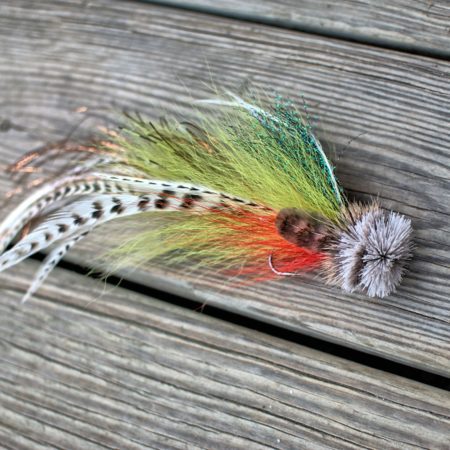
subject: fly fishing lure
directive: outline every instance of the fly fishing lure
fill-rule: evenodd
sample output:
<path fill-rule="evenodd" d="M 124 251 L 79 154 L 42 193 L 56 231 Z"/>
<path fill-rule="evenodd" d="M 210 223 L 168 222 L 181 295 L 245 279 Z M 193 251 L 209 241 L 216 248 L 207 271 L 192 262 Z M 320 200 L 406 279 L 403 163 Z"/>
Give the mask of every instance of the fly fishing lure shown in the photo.
<path fill-rule="evenodd" d="M 158 256 L 171 264 L 184 260 L 261 280 L 276 276 L 291 276 L 306 271 L 316 270 L 328 284 L 337 285 L 347 292 L 360 292 L 372 297 L 384 297 L 395 291 L 402 278 L 405 263 L 411 256 L 411 221 L 400 214 L 382 209 L 376 201 L 368 204 L 351 203 L 346 199 L 329 162 L 307 119 L 289 102 L 277 98 L 272 106 L 264 107 L 228 92 L 223 98 L 202 101 L 212 109 L 212 114 L 199 114 L 196 123 L 163 118 L 157 123 L 146 121 L 138 115 L 128 117 L 127 124 L 120 133 L 109 132 L 109 139 L 92 146 L 70 146 L 27 154 L 9 169 L 12 173 L 32 172 L 47 159 L 73 153 L 78 157 L 57 176 L 39 182 L 37 187 L 0 224 L 0 270 L 5 270 L 37 252 L 49 248 L 49 252 L 24 298 L 29 298 L 43 282 L 52 269 L 70 248 L 96 227 L 117 218 L 132 217 L 117 222 L 121 227 L 110 232 L 118 246 L 109 254 L 113 267 L 136 266 Z"/>

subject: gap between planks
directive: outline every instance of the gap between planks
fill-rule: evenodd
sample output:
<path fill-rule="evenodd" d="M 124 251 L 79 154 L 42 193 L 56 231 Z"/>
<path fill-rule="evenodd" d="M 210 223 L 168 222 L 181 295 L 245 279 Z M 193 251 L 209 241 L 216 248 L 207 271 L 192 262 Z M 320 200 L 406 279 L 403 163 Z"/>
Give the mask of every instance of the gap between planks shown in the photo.
<path fill-rule="evenodd" d="M 168 6 L 241 20 L 246 22 L 263 24 L 291 29 L 323 36 L 368 44 L 380 47 L 448 60 L 450 56 L 450 4 L 446 0 L 420 1 L 397 0 L 388 2 L 382 0 L 365 0 L 356 2 L 349 0 L 335 2 L 328 0 L 248 0 L 244 2 L 236 0 L 137 0 L 159 5 Z"/>
<path fill-rule="evenodd" d="M 434 387 L 450 391 L 450 378 L 425 371 L 368 353 L 346 347 L 342 345 L 296 332 L 279 326 L 271 325 L 265 322 L 212 306 L 207 303 L 184 297 L 182 292 L 177 294 L 151 287 L 147 284 L 140 284 L 129 279 L 112 275 L 105 276 L 100 272 L 92 272 L 92 267 L 81 266 L 64 260 L 57 265 L 62 268 L 87 277 L 101 280 L 109 287 L 120 287 L 132 292 L 149 296 L 160 301 L 192 311 L 200 312 L 206 316 L 221 320 L 278 338 L 335 356 L 372 368 L 377 369 Z M 40 261 L 44 260 L 44 255 L 36 254 L 31 259 Z"/>

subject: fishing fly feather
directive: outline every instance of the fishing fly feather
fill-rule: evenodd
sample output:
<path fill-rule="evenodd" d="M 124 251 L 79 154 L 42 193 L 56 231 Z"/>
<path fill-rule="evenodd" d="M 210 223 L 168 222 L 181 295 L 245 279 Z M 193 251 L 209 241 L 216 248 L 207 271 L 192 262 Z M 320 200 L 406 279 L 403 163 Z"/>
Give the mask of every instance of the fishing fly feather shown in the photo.
<path fill-rule="evenodd" d="M 171 117 L 155 122 L 128 113 L 122 132 L 115 132 L 94 146 L 78 146 L 78 153 L 84 157 L 75 159 L 72 166 L 31 193 L 0 225 L 0 247 L 2 252 L 19 233 L 23 233 L 14 245 L 0 256 L 0 270 L 11 267 L 36 252 L 50 247 L 51 252 L 32 285 L 26 298 L 36 291 L 57 261 L 77 242 L 99 225 L 121 217 L 120 230 L 111 232 L 117 245 L 109 254 L 112 268 L 137 266 L 157 257 L 169 264 L 182 261 L 249 276 L 256 280 L 314 270 L 322 274 L 326 282 L 338 285 L 347 291 L 382 297 L 394 291 L 401 279 L 411 248 L 411 224 L 408 218 L 384 210 L 376 203 L 361 205 L 348 202 L 336 179 L 333 169 L 307 118 L 288 101 L 277 97 L 271 105 L 265 106 L 228 92 L 221 98 L 208 99 L 193 109 L 194 117 L 187 121 Z M 24 172 L 42 159 L 44 155 L 36 152 L 27 155 L 12 167 L 12 172 Z M 201 113 L 199 106 L 208 108 Z"/>

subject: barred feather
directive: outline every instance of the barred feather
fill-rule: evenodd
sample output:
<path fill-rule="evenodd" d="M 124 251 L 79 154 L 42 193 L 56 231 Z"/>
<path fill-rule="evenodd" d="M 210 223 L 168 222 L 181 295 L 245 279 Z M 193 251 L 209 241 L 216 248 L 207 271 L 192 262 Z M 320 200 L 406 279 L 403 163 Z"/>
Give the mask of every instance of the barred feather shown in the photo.
<path fill-rule="evenodd" d="M 0 255 L 0 267 L 4 270 L 63 239 L 92 228 L 118 217 L 124 217 L 150 211 L 176 211 L 184 208 L 192 211 L 200 208 L 204 210 L 214 207 L 223 207 L 221 194 L 210 191 L 205 192 L 204 188 L 154 180 L 144 180 L 121 177 L 119 182 L 113 183 L 111 190 L 116 192 L 114 196 L 110 193 L 102 194 L 84 195 L 82 200 L 72 201 L 41 218 L 41 223 L 24 237 L 10 250 Z M 102 174 L 103 179 L 116 181 L 119 177 L 112 175 Z M 244 200 L 236 198 L 232 200 L 241 204 L 251 203 Z M 101 175 L 96 179 L 100 186 Z M 21 212 L 24 208 L 20 205 L 17 209 Z M 38 206 L 30 211 L 35 213 Z M 131 192 L 131 186 L 137 187 Z M 252 204 L 256 209 L 260 206 Z M 116 191 L 131 193 L 124 194 Z"/>
<path fill-rule="evenodd" d="M 26 293 L 21 300 L 22 304 L 29 300 L 44 282 L 54 268 L 64 256 L 75 244 L 89 233 L 90 229 L 85 229 L 83 232 L 75 233 L 73 235 L 58 242 L 56 246 L 53 247 L 40 266 L 34 277 L 32 282 Z"/>

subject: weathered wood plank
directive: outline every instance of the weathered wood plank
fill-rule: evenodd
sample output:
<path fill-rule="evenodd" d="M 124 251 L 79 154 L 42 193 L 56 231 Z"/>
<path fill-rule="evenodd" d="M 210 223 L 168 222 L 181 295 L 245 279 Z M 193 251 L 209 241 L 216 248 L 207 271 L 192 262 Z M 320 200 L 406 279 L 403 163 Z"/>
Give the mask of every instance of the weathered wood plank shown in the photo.
<path fill-rule="evenodd" d="M 444 57 L 450 57 L 450 4 L 447 0 L 425 1 L 396 0 L 388 2 L 381 0 L 364 0 L 356 2 L 347 0 L 337 2 L 326 0 L 248 0 L 244 2 L 239 0 L 145 0 L 151 3 L 169 5 L 273 25 L 380 45 Z"/>
<path fill-rule="evenodd" d="M 1 443 L 16 449 L 47 445 L 60 448 L 237 448 L 447 448 L 450 425 L 450 393 L 375 370 L 192 312 L 119 288 L 105 291 L 102 283 L 58 268 L 39 296 L 30 303 L 21 306 L 18 301 L 38 263 L 29 261 L 12 275 L 1 274 L 0 331 L 0 434 L 6 437 Z"/>
<path fill-rule="evenodd" d="M 448 121 L 450 108 L 450 67 L 448 63 L 300 33 L 137 3 L 130 10 L 128 2 L 97 0 L 88 3 L 43 1 L 30 6 L 27 1 L 3 2 L 0 20 L 0 92 L 3 116 L 16 125 L 2 134 L 2 162 L 9 162 L 22 151 L 64 136 L 81 117 L 73 110 L 83 105 L 100 114 L 112 104 L 118 109 L 123 107 L 158 115 L 161 107 L 172 111 L 176 102 L 183 112 L 190 97 L 186 84 L 196 98 L 206 97 L 208 80 L 236 89 L 247 78 L 266 90 L 273 88 L 292 95 L 298 102 L 302 92 L 321 119 L 323 133 L 342 154 L 338 162 L 337 172 L 343 184 L 361 199 L 378 194 L 383 205 L 411 216 L 414 222 L 417 246 L 410 272 L 398 294 L 382 301 L 342 293 L 310 278 L 280 281 L 245 288 L 230 286 L 229 280 L 212 273 L 194 274 L 175 268 L 164 270 L 152 267 L 129 274 L 130 278 L 291 329 L 330 340 L 442 374 L 450 374 L 450 302 L 450 238 L 448 220 L 450 213 L 450 169 Z M 84 265 L 102 243 L 94 236 L 70 257 Z M 2 193 L 9 187 L 5 178 L 0 178 Z M 348 141 L 364 133 L 346 148 Z"/>

